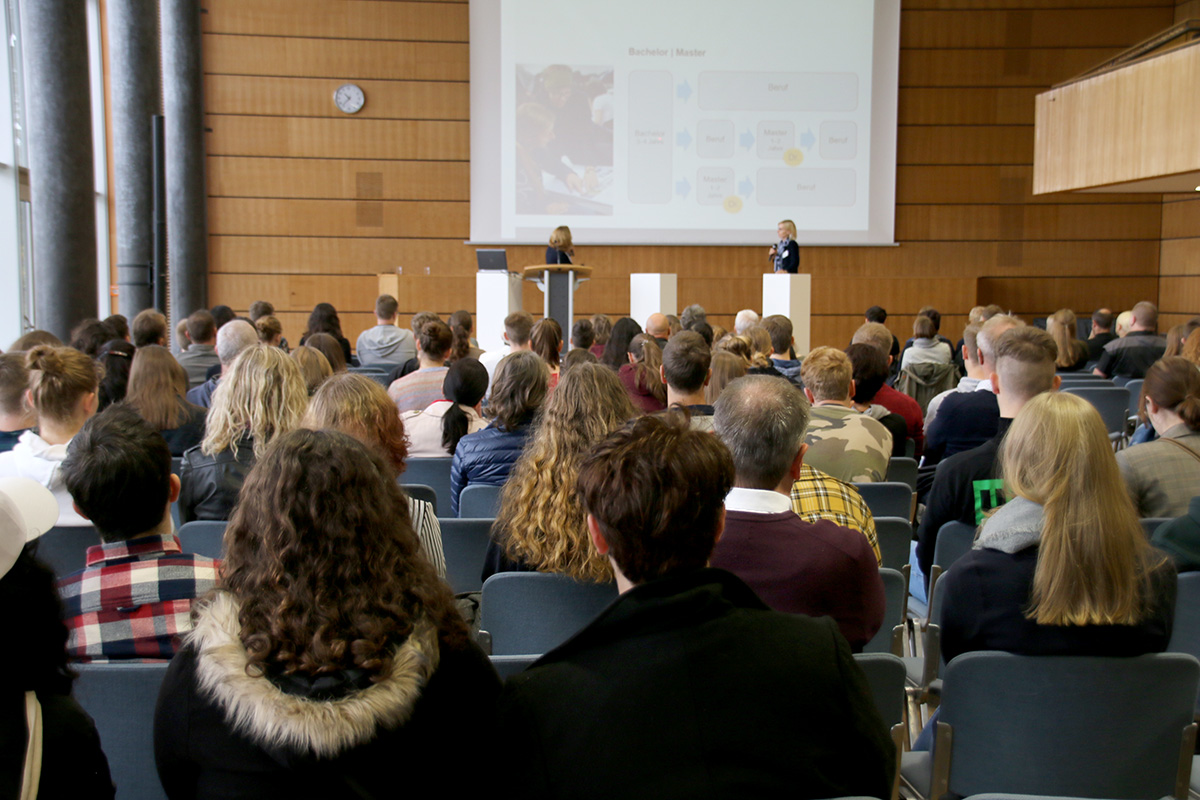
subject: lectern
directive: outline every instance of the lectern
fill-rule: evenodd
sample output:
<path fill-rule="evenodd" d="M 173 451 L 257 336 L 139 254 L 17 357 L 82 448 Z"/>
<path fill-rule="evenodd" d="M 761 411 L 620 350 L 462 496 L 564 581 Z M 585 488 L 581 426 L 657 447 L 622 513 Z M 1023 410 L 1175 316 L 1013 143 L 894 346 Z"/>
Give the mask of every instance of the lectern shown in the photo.
<path fill-rule="evenodd" d="M 811 274 L 768 273 L 763 275 L 763 289 L 762 312 L 763 317 L 779 314 L 788 317 L 792 323 L 795 343 L 795 350 L 798 356 L 806 356 L 810 349 L 811 281 Z"/>
<path fill-rule="evenodd" d="M 589 278 L 592 271 L 591 267 L 580 265 L 532 265 L 524 268 L 523 272 L 526 280 L 534 281 L 544 293 L 544 316 L 555 319 L 562 328 L 564 342 L 569 341 L 570 332 L 574 317 L 574 308 L 573 297 L 578 285 Z"/>

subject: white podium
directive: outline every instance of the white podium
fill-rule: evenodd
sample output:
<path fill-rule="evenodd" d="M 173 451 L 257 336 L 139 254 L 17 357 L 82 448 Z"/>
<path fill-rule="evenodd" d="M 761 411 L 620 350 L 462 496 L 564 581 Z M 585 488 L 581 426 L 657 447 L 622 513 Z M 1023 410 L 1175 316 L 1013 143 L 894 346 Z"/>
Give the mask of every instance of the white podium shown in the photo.
<path fill-rule="evenodd" d="M 630 278 L 630 316 L 640 325 L 644 327 L 648 318 L 654 313 L 673 314 L 678 313 L 677 296 L 677 275 L 672 273 L 631 273 Z"/>
<path fill-rule="evenodd" d="M 762 317 L 778 314 L 788 317 L 792 323 L 796 355 L 802 357 L 810 351 L 811 274 L 768 273 L 763 275 Z"/>
<path fill-rule="evenodd" d="M 486 351 L 498 350 L 504 347 L 504 319 L 510 314 L 523 309 L 522 290 L 522 275 L 508 271 L 482 270 L 476 274 L 476 307 L 475 332 L 480 348 Z"/>

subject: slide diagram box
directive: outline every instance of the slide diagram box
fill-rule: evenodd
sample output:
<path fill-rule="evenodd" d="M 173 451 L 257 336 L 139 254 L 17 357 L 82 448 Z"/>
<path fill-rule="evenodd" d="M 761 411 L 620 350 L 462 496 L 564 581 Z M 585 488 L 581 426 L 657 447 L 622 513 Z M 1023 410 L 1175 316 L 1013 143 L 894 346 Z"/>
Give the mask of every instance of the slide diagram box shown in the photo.
<path fill-rule="evenodd" d="M 732 120 L 702 120 L 697 123 L 697 153 L 702 158 L 728 158 L 734 156 L 734 126 Z"/>
<path fill-rule="evenodd" d="M 832 160 L 843 160 L 854 159 L 857 155 L 857 127 L 854 122 L 846 121 L 828 121 L 820 124 L 819 151 L 822 158 Z"/>
<path fill-rule="evenodd" d="M 722 167 L 704 167 L 697 170 L 697 200 L 700 205 L 713 206 L 722 205 L 725 197 L 734 194 L 735 188 L 734 169 Z"/>
<path fill-rule="evenodd" d="M 760 168 L 757 173 L 757 195 L 759 206 L 851 206 L 855 205 L 857 176 L 855 169 L 785 168 Z"/>
<path fill-rule="evenodd" d="M 674 138 L 672 108 L 673 91 L 672 74 L 668 71 L 647 70 L 630 72 L 628 80 L 628 129 L 629 133 L 627 182 L 629 202 L 637 204 L 668 204 L 672 198 L 672 165 L 671 150 Z"/>
<path fill-rule="evenodd" d="M 782 160 L 784 152 L 795 147 L 795 126 L 793 122 L 787 121 L 760 121 L 757 126 L 757 154 L 759 158 L 774 160 Z"/>
<path fill-rule="evenodd" d="M 698 81 L 698 103 L 700 108 L 707 111 L 781 111 L 804 112 L 846 112 L 855 110 L 858 105 L 858 75 L 853 73 L 704 71 L 700 73 Z"/>

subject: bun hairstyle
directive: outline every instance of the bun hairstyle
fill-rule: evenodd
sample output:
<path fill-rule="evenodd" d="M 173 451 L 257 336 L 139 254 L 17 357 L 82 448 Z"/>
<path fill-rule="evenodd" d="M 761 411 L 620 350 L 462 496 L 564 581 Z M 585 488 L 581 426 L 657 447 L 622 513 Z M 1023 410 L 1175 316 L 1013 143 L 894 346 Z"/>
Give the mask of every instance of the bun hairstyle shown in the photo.
<path fill-rule="evenodd" d="M 1146 400 L 1151 397 L 1159 407 L 1175 412 L 1191 430 L 1200 430 L 1200 373 L 1195 364 L 1182 357 L 1173 356 L 1162 358 L 1148 369 L 1143 383 L 1139 406 L 1139 415 L 1143 421 L 1147 421 Z"/>
<path fill-rule="evenodd" d="M 453 342 L 453 334 L 447 324 L 435 319 L 423 324 L 418 334 L 418 341 L 426 358 L 433 361 L 442 362 L 452 348 Z"/>
<path fill-rule="evenodd" d="M 26 353 L 26 366 L 30 373 L 29 385 L 32 396 L 33 407 L 39 418 L 46 418 L 58 421 L 70 420 L 75 414 L 79 400 L 86 394 L 97 391 L 100 375 L 99 367 L 87 356 L 73 348 L 38 345 Z"/>
<path fill-rule="evenodd" d="M 477 359 L 467 357 L 455 361 L 450 367 L 443 382 L 443 396 L 452 403 L 443 417 L 442 444 L 451 456 L 455 453 L 458 441 L 469 431 L 470 420 L 461 406 L 473 407 L 479 404 L 486 393 L 488 385 L 488 372 Z"/>

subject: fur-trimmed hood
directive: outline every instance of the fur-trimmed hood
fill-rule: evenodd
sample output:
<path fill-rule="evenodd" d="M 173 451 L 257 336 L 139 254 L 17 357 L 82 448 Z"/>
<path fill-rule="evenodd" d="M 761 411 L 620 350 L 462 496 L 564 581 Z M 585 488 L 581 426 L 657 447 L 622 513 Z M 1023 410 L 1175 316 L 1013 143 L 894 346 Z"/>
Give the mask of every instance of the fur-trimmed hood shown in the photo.
<path fill-rule="evenodd" d="M 334 700 L 315 700 L 287 693 L 266 678 L 246 674 L 248 658 L 240 639 L 239 604 L 228 592 L 218 592 L 200 611 L 194 628 L 186 639 L 196 652 L 196 673 L 199 693 L 215 700 L 232 728 L 279 757 L 301 756 L 332 757 L 374 739 L 379 728 L 394 729 L 407 721 L 426 684 L 438 666 L 439 652 L 436 628 L 427 621 L 420 621 L 406 641 L 397 647 L 389 674 L 383 680 Z"/>

